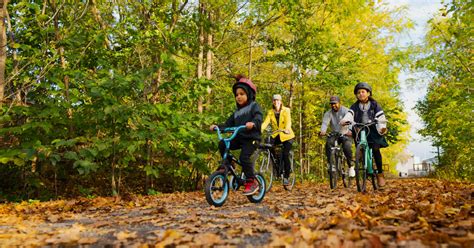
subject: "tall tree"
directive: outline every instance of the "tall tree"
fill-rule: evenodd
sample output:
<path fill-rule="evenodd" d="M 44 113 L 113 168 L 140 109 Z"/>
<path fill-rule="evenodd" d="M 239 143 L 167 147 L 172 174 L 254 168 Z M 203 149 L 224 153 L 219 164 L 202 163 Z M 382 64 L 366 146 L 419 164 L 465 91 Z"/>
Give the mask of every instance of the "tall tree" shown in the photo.
<path fill-rule="evenodd" d="M 426 37 L 425 47 L 422 51 L 425 56 L 417 61 L 418 69 L 428 70 L 432 72 L 426 97 L 418 103 L 417 109 L 426 125 L 420 132 L 424 137 L 431 137 L 435 146 L 442 148 L 442 154 L 437 169 L 440 177 L 462 178 L 474 180 L 474 168 L 473 164 L 474 158 L 471 142 L 474 137 L 472 125 L 473 119 L 471 114 L 474 110 L 472 95 L 474 89 L 472 68 L 474 59 L 472 38 L 474 34 L 472 20 L 474 16 L 474 7 L 471 3 L 463 1 L 454 1 L 445 5 L 444 9 L 434 18 L 429 21 L 430 28 Z"/>
<path fill-rule="evenodd" d="M 0 1 L 0 106 L 1 108 L 4 101 L 6 80 L 5 82 L 5 69 L 7 52 L 7 42 L 6 29 L 7 15 L 7 10 L 8 0 L 4 0 Z"/>

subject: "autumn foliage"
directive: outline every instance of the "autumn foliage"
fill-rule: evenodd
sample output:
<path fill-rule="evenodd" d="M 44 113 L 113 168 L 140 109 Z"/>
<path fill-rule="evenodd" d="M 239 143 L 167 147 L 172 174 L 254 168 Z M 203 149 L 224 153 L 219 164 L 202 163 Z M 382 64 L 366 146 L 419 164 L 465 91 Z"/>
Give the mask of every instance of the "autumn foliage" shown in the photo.
<path fill-rule="evenodd" d="M 472 200 L 474 184 L 422 179 L 389 180 L 386 188 L 375 193 L 361 194 L 352 189 L 339 189 L 331 191 L 326 184 L 300 184 L 291 192 L 283 191 L 281 185 L 276 185 L 261 204 L 252 204 L 238 192 L 232 192 L 227 204 L 220 208 L 211 207 L 206 203 L 203 192 L 165 194 L 156 196 L 117 198 L 74 199 L 39 203 L 35 202 L 12 203 L 0 205 L 0 244 L 7 246 L 108 245 L 129 245 L 162 247 L 168 245 L 182 245 L 195 247 L 221 245 L 225 246 L 302 247 L 376 247 L 397 246 L 418 247 L 429 246 L 472 247 L 474 243 L 473 223 L 474 219 Z"/>

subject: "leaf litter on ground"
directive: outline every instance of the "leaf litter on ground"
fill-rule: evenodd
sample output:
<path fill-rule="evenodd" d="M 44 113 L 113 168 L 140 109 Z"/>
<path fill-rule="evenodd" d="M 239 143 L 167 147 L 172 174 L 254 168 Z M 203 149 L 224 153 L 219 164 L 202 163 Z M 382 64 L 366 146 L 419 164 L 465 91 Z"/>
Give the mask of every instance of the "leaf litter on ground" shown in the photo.
<path fill-rule="evenodd" d="M 426 247 L 474 247 L 474 212 L 472 199 L 474 188 L 472 183 L 451 182 L 432 179 L 391 179 L 383 190 L 363 194 L 357 193 L 355 188 L 346 189 L 341 186 L 331 191 L 326 184 L 316 183 L 299 184 L 290 192 L 286 191 L 279 185 L 275 185 L 261 204 L 253 204 L 238 192 L 232 192 L 225 205 L 219 208 L 209 206 L 206 201 L 203 192 L 178 193 L 155 196 L 135 196 L 128 198 L 99 197 L 94 199 L 84 198 L 43 202 L 6 203 L 0 205 L 0 245 L 7 246 L 106 245 L 154 246 L 158 247 L 177 246 L 207 247 L 211 246 L 314 247 L 384 247 L 389 246 Z"/>

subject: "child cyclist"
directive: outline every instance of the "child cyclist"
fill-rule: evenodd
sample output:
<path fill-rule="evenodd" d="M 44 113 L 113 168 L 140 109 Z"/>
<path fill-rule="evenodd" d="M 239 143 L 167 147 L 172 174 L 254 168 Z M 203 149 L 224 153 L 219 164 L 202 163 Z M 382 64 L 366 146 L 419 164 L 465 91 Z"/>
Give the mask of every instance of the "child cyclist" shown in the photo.
<path fill-rule="evenodd" d="M 360 82 L 355 86 L 354 90 L 357 100 L 350 108 L 348 112 L 340 122 L 341 125 L 347 125 L 347 122 L 368 123 L 375 121 L 377 121 L 376 126 L 370 126 L 370 131 L 367 138 L 369 145 L 372 149 L 374 158 L 378 173 L 377 176 L 378 185 L 382 187 L 385 186 L 385 181 L 382 166 L 382 157 L 380 149 L 388 146 L 386 139 L 383 135 L 387 133 L 386 123 L 387 121 L 382 108 L 379 103 L 372 98 L 372 88 L 367 82 Z"/>
<path fill-rule="evenodd" d="M 252 155 L 258 147 L 259 142 L 261 138 L 261 127 L 263 116 L 259 105 L 255 102 L 256 92 L 256 86 L 248 79 L 240 75 L 238 75 L 232 89 L 234 94 L 237 107 L 236 111 L 229 117 L 225 123 L 219 126 L 220 129 L 230 127 L 245 125 L 247 130 L 238 133 L 235 139 L 231 140 L 230 147 L 231 150 L 241 149 L 239 160 L 241 162 L 243 171 L 247 180 L 245 184 L 244 195 L 253 195 L 258 191 L 259 185 L 255 177 L 253 160 L 251 158 Z M 222 140 L 219 144 L 219 149 L 222 157 L 225 150 L 225 145 Z M 216 125 L 212 124 L 210 127 L 211 132 L 215 129 Z M 219 167 L 219 170 L 224 168 Z"/>

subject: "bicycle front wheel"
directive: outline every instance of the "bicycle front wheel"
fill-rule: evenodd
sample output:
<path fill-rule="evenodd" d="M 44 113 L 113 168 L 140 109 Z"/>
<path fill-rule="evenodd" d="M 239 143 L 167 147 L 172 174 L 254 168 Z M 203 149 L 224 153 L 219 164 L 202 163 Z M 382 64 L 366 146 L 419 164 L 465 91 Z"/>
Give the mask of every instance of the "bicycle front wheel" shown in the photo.
<path fill-rule="evenodd" d="M 366 192 L 366 188 L 367 174 L 365 156 L 365 147 L 359 144 L 356 148 L 356 162 L 355 166 L 356 178 L 356 183 L 358 192 Z"/>
<path fill-rule="evenodd" d="M 289 155 L 290 167 L 291 169 L 290 174 L 291 172 L 289 179 L 289 183 L 288 185 L 284 185 L 284 188 L 289 191 L 291 191 L 293 188 L 295 184 L 296 180 L 296 174 L 294 162 L 294 155 L 293 151 L 290 151 Z"/>
<path fill-rule="evenodd" d="M 343 186 L 346 188 L 350 188 L 352 184 L 352 179 L 353 178 L 349 177 L 349 168 L 347 165 L 347 163 L 344 155 L 340 154 L 339 154 L 338 158 L 340 171 L 340 175 L 343 183 Z"/>
<path fill-rule="evenodd" d="M 256 170 L 254 171 L 257 171 L 262 175 L 266 182 L 266 187 L 265 191 L 267 192 L 271 190 L 273 179 L 273 164 L 271 161 L 270 155 L 270 151 L 267 149 L 259 149 L 256 156 L 256 162 L 255 160 Z"/>
<path fill-rule="evenodd" d="M 337 174 L 338 166 L 337 168 L 338 158 L 335 150 L 332 150 L 331 153 L 329 163 L 328 173 L 329 175 L 329 181 L 330 187 L 331 189 L 335 189 L 337 185 Z"/>
<path fill-rule="evenodd" d="M 207 202 L 211 205 L 218 207 L 222 206 L 225 202 L 228 196 L 229 192 L 229 184 L 226 176 L 224 172 L 216 171 L 210 175 L 206 181 L 205 186 L 205 194 Z"/>

